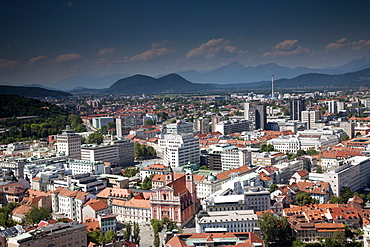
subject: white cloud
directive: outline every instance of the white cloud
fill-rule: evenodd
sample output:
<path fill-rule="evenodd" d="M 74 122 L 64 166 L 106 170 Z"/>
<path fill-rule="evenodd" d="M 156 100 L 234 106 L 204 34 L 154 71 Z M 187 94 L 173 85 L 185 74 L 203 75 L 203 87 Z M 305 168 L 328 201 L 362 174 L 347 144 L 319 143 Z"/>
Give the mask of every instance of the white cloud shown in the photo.
<path fill-rule="evenodd" d="M 59 56 L 55 58 L 55 62 L 66 62 L 78 59 L 82 57 L 80 54 L 72 53 L 68 54 L 64 54 Z"/>
<path fill-rule="evenodd" d="M 18 61 L 7 60 L 5 59 L 0 59 L 0 68 L 7 68 L 12 67 L 18 63 Z"/>
<path fill-rule="evenodd" d="M 140 54 L 130 57 L 125 57 L 124 62 L 145 62 L 154 58 L 162 56 L 172 52 L 173 51 L 166 49 L 168 48 L 161 48 L 157 49 L 154 49 L 148 50 Z"/>
<path fill-rule="evenodd" d="M 292 40 L 285 40 L 278 44 L 270 51 L 263 54 L 264 57 L 269 56 L 289 56 L 305 54 L 309 54 L 310 52 L 309 48 L 303 47 L 299 45 L 298 44 L 299 39 L 296 39 Z"/>
<path fill-rule="evenodd" d="M 238 48 L 229 45 L 230 41 L 220 38 L 218 39 L 212 39 L 207 42 L 202 44 L 202 45 L 197 48 L 191 50 L 187 53 L 186 58 L 193 58 L 198 57 L 213 58 L 221 54 L 221 53 L 234 54 L 241 53 L 243 52 L 236 49 Z"/>
<path fill-rule="evenodd" d="M 102 56 L 109 55 L 115 52 L 117 48 L 115 47 L 109 47 L 107 48 L 101 48 L 98 53 L 98 55 Z"/>
<path fill-rule="evenodd" d="M 46 56 L 42 55 L 39 56 L 35 57 L 34 57 L 30 59 L 28 63 L 31 64 L 37 63 L 48 59 Z"/>
<path fill-rule="evenodd" d="M 341 38 L 343 39 L 338 40 L 335 42 L 331 43 L 326 46 L 326 51 L 329 52 L 344 48 L 356 50 L 369 49 L 370 47 L 370 40 L 359 40 L 358 42 L 354 41 L 351 42 L 351 41 L 346 38 Z"/>

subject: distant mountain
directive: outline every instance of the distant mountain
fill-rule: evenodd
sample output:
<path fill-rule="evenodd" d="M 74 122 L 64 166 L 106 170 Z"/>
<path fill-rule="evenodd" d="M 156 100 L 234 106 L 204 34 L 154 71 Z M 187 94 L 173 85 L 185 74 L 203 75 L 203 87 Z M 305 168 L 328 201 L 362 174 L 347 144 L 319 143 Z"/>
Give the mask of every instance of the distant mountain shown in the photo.
<path fill-rule="evenodd" d="M 59 90 L 55 88 L 49 87 L 39 84 L 30 84 L 26 85 L 21 85 L 24 87 L 37 87 L 46 89 L 50 90 L 54 90 L 59 91 Z"/>
<path fill-rule="evenodd" d="M 17 95 L 27 97 L 64 97 L 71 96 L 71 94 L 69 93 L 64 92 L 55 90 L 50 90 L 38 87 L 28 87 L 18 86 L 0 85 L 0 90 L 1 94 L 13 95 Z"/>
<path fill-rule="evenodd" d="M 370 59 L 367 57 L 363 57 L 359 59 L 355 59 L 341 66 L 337 67 L 338 70 L 341 70 L 347 72 L 352 72 L 368 68 L 370 67 Z"/>
<path fill-rule="evenodd" d="M 280 79 L 274 81 L 274 87 L 277 89 L 290 89 L 294 88 L 321 89 L 334 88 L 338 89 L 353 88 L 358 88 L 361 86 L 370 87 L 370 68 L 358 71 L 336 75 L 332 75 L 315 73 L 310 73 L 301 75 L 291 79 Z M 221 89 L 234 89 L 232 90 L 241 89 L 264 89 L 271 88 L 271 81 L 262 81 L 260 82 L 249 83 L 229 84 L 224 84 L 212 85 L 215 87 Z"/>
<path fill-rule="evenodd" d="M 207 84 L 199 84 L 193 83 L 176 74 L 170 74 L 157 79 L 153 77 L 142 75 L 136 75 L 126 78 L 119 80 L 112 85 L 107 91 L 108 93 L 125 94 L 147 94 L 170 93 L 187 93 L 213 90 L 214 89 L 211 85 Z"/>
<path fill-rule="evenodd" d="M 59 89 L 64 91 L 68 91 L 72 90 L 77 87 L 90 88 L 94 88 L 98 89 L 107 88 L 112 85 L 113 82 L 118 80 L 124 78 L 131 76 L 130 74 L 126 74 L 114 73 L 115 74 L 111 74 L 104 76 L 94 76 L 86 74 L 79 75 L 77 76 L 73 76 L 60 80 L 55 83 L 54 82 L 51 86 Z"/>
<path fill-rule="evenodd" d="M 198 71 L 192 70 L 180 72 L 177 73 L 190 81 L 202 83 L 232 84 L 239 83 L 249 83 L 253 82 L 260 81 L 270 80 L 271 76 L 274 75 L 276 79 L 283 78 L 292 78 L 302 74 L 311 73 L 339 74 L 344 72 L 335 68 L 331 69 L 315 69 L 303 67 L 291 68 L 278 65 L 274 63 L 265 64 L 254 67 L 251 66 L 247 67 L 244 66 L 238 62 L 234 62 L 230 64 L 213 70 L 207 71 Z"/>

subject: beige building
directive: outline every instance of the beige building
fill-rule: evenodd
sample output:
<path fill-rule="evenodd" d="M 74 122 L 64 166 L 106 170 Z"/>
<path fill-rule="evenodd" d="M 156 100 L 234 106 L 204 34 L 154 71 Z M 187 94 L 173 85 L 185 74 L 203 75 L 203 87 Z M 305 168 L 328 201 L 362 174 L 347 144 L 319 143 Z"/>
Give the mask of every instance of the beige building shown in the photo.
<path fill-rule="evenodd" d="M 86 230 L 86 226 L 75 222 L 67 223 L 63 223 L 58 223 L 41 227 L 26 233 L 21 234 L 15 237 L 9 238 L 8 243 L 8 247 L 30 247 L 28 246 L 37 247 L 51 246 L 60 247 L 69 246 L 80 247 L 84 247 L 88 246 Z"/>

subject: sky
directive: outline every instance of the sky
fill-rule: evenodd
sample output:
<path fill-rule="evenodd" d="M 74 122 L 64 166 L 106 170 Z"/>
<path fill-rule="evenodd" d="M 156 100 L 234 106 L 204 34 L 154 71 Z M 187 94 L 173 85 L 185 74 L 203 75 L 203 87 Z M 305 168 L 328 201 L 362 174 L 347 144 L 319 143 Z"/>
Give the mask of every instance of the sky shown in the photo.
<path fill-rule="evenodd" d="M 260 64 L 273 63 L 293 68 L 301 66 L 316 68 L 336 67 L 362 57 L 370 57 L 370 1 L 320 0 L 255 0 L 202 1 L 130 0 L 0 0 L 0 84 L 21 85 L 36 83 L 46 85 L 52 85 L 64 78 L 81 75 L 103 76 L 115 73 L 142 74 L 153 76 L 192 69 L 199 71 L 213 69 L 238 61 L 245 66 L 256 66 Z"/>

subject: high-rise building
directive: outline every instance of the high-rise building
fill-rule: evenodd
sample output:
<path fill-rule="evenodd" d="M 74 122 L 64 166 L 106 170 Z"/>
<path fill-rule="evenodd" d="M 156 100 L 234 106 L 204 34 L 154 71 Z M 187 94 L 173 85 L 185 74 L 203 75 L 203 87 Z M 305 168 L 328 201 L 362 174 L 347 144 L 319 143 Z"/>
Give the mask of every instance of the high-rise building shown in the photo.
<path fill-rule="evenodd" d="M 307 129 L 311 129 L 315 127 L 315 122 L 320 120 L 320 112 L 316 110 L 314 111 L 308 110 L 310 111 L 303 111 L 301 112 L 301 116 L 302 122 L 308 123 L 307 124 Z"/>
<path fill-rule="evenodd" d="M 197 119 L 195 119 L 194 124 L 194 132 L 197 134 L 203 134 L 211 132 L 209 130 L 210 119 L 201 117 Z"/>
<path fill-rule="evenodd" d="M 58 135 L 57 136 L 57 152 L 60 153 L 64 153 L 68 158 L 75 159 L 81 159 L 81 140 L 80 135 L 76 134 L 74 130 L 70 129 L 68 125 L 65 130 L 62 130 L 62 134 Z"/>
<path fill-rule="evenodd" d="M 305 105 L 305 100 L 301 99 L 293 99 L 290 103 L 290 119 L 293 120 L 297 120 L 301 121 L 301 113 L 303 110 L 304 112 L 306 108 Z"/>
<path fill-rule="evenodd" d="M 255 124 L 256 129 L 260 129 L 265 130 L 267 126 L 267 122 L 266 107 L 265 105 L 257 105 L 256 108 L 256 126 Z"/>
<path fill-rule="evenodd" d="M 337 101 L 333 100 L 331 101 L 329 101 L 328 106 L 328 112 L 331 113 L 335 114 L 338 113 L 338 108 Z"/>
<path fill-rule="evenodd" d="M 122 119 L 120 118 L 116 118 L 116 134 L 117 138 L 121 138 L 122 136 Z"/>
<path fill-rule="evenodd" d="M 163 127 L 162 132 L 158 141 L 159 145 L 159 149 L 158 151 L 163 153 L 164 161 L 164 165 L 174 167 L 185 165 L 189 163 L 196 164 L 200 164 L 200 151 L 199 138 L 195 137 L 193 131 L 193 124 L 182 121 L 178 121 L 177 123 L 173 124 L 169 124 Z"/>

